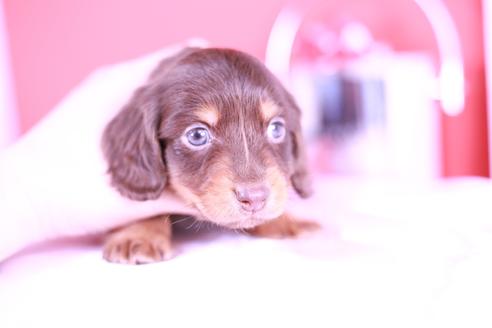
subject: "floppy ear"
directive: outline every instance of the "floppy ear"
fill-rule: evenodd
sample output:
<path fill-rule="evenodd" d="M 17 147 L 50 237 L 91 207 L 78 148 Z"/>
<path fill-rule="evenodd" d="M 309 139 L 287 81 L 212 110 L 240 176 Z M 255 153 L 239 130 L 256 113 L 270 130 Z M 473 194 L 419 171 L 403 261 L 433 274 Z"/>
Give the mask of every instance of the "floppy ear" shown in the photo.
<path fill-rule="evenodd" d="M 137 90 L 130 101 L 114 119 L 107 126 L 103 135 L 103 151 L 109 165 L 108 172 L 111 178 L 112 185 L 123 195 L 134 200 L 145 200 L 158 198 L 167 183 L 166 170 L 160 143 L 157 136 L 160 118 L 158 93 L 149 85 Z"/>
<path fill-rule="evenodd" d="M 290 135 L 292 143 L 292 148 L 291 150 L 293 158 L 293 162 L 291 169 L 290 181 L 294 189 L 300 197 L 305 198 L 309 197 L 313 192 L 312 187 L 312 183 L 307 164 L 307 157 L 305 152 L 303 136 L 302 137 L 301 115 L 301 111 L 291 93 L 288 92 L 277 79 L 276 85 L 281 87 L 277 91 L 277 95 L 280 95 L 284 108 L 287 108 L 288 119 L 292 125 L 291 128 Z"/>
<path fill-rule="evenodd" d="M 292 142 L 292 150 L 294 161 L 293 172 L 290 177 L 292 185 L 297 194 L 303 198 L 309 197 L 312 193 L 312 183 L 307 167 L 307 161 L 305 152 L 304 147 L 304 143 L 301 131 L 300 126 L 297 131 L 291 132 Z"/>

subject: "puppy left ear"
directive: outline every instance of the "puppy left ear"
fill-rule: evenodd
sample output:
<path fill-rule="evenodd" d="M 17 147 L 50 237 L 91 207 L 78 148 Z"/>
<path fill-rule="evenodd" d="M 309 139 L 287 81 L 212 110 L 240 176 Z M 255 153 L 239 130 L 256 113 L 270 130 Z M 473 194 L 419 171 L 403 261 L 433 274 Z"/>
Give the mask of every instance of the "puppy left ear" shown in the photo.
<path fill-rule="evenodd" d="M 108 165 L 108 172 L 111 178 L 111 183 L 122 195 L 135 200 L 146 200 L 158 198 L 166 185 L 167 179 L 166 169 L 161 150 L 162 146 L 157 137 L 157 132 L 159 121 L 159 107 L 157 101 L 157 92 L 152 90 L 151 86 L 144 86 L 137 90 L 131 100 L 113 120 L 107 126 L 103 136 L 103 149 Z"/>
<path fill-rule="evenodd" d="M 302 198 L 306 198 L 310 196 L 313 192 L 312 187 L 312 182 L 307 167 L 307 161 L 304 147 L 304 143 L 300 127 L 297 131 L 291 132 L 292 142 L 292 152 L 294 159 L 293 173 L 291 175 L 291 183 L 294 189 Z"/>

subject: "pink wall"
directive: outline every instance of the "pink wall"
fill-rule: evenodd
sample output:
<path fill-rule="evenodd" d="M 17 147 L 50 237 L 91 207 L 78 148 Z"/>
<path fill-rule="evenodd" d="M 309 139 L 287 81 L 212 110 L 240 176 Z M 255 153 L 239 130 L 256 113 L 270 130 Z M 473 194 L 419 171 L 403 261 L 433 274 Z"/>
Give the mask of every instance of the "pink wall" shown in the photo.
<path fill-rule="evenodd" d="M 7 26 L 10 36 L 14 75 L 22 130 L 27 130 L 45 114 L 79 81 L 98 66 L 133 57 L 159 48 L 167 44 L 194 36 L 204 37 L 215 45 L 238 48 L 263 58 L 269 31 L 275 17 L 286 0 L 257 0 L 241 1 L 219 0 L 184 0 L 180 1 L 146 0 L 121 1 L 115 0 L 33 0 L 27 1 L 5 0 Z M 480 0 L 446 0 L 459 26 L 462 39 L 465 46 L 466 74 L 469 89 L 469 97 L 464 114 L 457 118 L 443 118 L 444 171 L 446 175 L 476 174 L 488 175 L 486 132 L 485 91 Z M 314 15 L 340 20 L 340 17 L 357 17 L 370 26 L 378 38 L 387 40 L 398 49 L 425 49 L 435 54 L 436 48 L 430 29 L 423 16 L 411 0 L 359 0 L 345 1 L 333 0 L 317 1 L 295 0 L 299 4 L 316 1 L 320 8 Z"/>

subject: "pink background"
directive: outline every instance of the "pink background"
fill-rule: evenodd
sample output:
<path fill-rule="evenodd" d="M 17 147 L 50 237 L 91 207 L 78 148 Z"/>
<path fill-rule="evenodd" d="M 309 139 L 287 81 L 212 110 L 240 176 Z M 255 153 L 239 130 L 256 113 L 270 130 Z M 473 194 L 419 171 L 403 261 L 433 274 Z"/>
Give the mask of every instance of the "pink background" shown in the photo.
<path fill-rule="evenodd" d="M 173 42 L 196 36 L 208 39 L 213 45 L 231 47 L 247 51 L 263 59 L 269 31 L 278 12 L 287 1 L 281 0 L 254 0 L 244 1 L 210 0 L 206 1 L 194 0 L 172 1 L 146 0 L 134 1 L 102 0 L 32 0 L 28 1 L 6 0 L 5 7 L 16 93 L 22 131 L 26 131 L 40 119 L 75 85 L 98 66 L 130 58 L 162 47 Z M 486 120 L 486 109 L 481 6 L 479 0 L 445 0 L 458 26 L 464 49 L 468 97 L 465 112 L 457 118 L 443 117 L 443 172 L 445 176 L 470 174 L 477 175 L 488 175 Z M 336 22 L 351 17 L 359 18 L 369 26 L 377 38 L 386 40 L 399 50 L 427 50 L 435 56 L 436 46 L 429 26 L 422 14 L 411 0 L 345 0 L 306 1 L 298 0 L 293 2 L 298 4 L 317 3 L 316 15 Z"/>

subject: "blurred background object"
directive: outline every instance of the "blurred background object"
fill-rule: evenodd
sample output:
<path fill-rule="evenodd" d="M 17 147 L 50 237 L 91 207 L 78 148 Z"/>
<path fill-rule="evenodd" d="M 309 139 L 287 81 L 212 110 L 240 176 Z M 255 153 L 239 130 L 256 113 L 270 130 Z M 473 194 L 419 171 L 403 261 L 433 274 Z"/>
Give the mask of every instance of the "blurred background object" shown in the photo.
<path fill-rule="evenodd" d="M 414 180 L 429 180 L 440 176 L 440 125 L 434 100 L 438 99 L 445 114 L 453 116 L 461 114 L 464 109 L 464 66 L 461 45 L 455 24 L 446 6 L 440 0 L 414 1 L 430 24 L 439 50 L 438 67 L 435 74 L 430 56 L 420 52 L 395 52 L 390 45 L 374 40 L 369 28 L 357 21 L 338 22 L 313 21 L 302 22 L 310 11 L 317 11 L 317 6 L 305 9 L 301 6 L 285 7 L 279 14 L 270 33 L 265 62 L 290 88 L 300 103 L 305 115 L 305 130 L 314 142 L 321 139 L 314 151 L 320 155 L 314 157 L 318 169 L 330 173 L 385 177 Z"/>
<path fill-rule="evenodd" d="M 197 36 L 207 39 L 214 45 L 237 48 L 264 60 L 271 30 L 279 14 L 286 7 L 311 8 L 297 22 L 300 33 L 292 37 L 293 55 L 290 61 L 295 93 L 305 109 L 306 122 L 315 151 L 317 168 L 323 172 L 387 174 L 410 177 L 423 177 L 469 175 L 489 176 L 482 8 L 481 0 L 438 0 L 450 14 L 451 21 L 456 26 L 464 64 L 464 80 L 445 78 L 451 89 L 463 82 L 466 90 L 463 112 L 431 100 L 439 93 L 432 86 L 436 76 L 450 74 L 455 77 L 453 68 L 443 72 L 442 44 L 435 36 L 436 25 L 416 3 L 426 7 L 437 1 L 389 0 L 373 1 L 369 0 L 306 0 L 229 1 L 223 0 L 145 1 L 88 0 L 82 1 L 44 0 L 17 1 L 4 0 L 6 21 L 20 126 L 23 133 L 40 119 L 76 84 L 97 67 L 134 57 L 160 48 L 170 43 Z M 436 28 L 448 31 L 450 20 L 446 19 Z M 292 31 L 285 30 L 283 35 L 292 35 Z M 453 101 L 460 102 L 459 93 Z M 308 110 L 317 107 L 321 112 Z M 443 111 L 454 112 L 453 117 Z"/>

